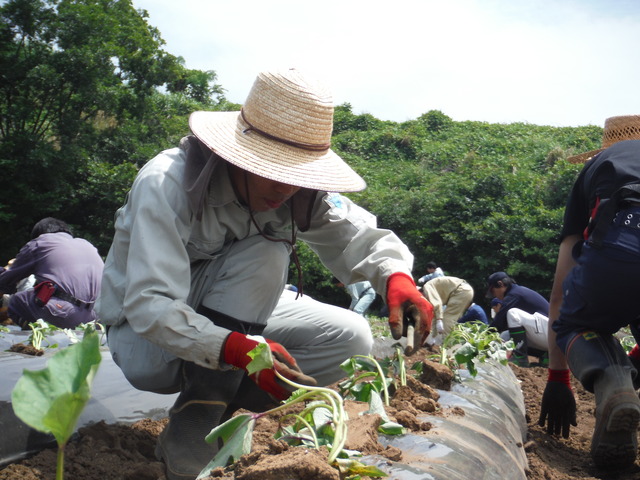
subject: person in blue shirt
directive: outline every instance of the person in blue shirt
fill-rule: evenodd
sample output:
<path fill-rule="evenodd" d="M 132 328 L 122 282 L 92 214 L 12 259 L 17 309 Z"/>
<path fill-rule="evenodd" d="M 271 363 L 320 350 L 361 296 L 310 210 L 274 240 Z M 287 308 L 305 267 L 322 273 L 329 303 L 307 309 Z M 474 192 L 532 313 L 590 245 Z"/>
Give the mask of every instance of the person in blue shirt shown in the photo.
<path fill-rule="evenodd" d="M 445 275 L 442 269 L 434 262 L 428 262 L 426 265 L 426 269 L 428 273 L 418 279 L 417 284 L 419 285 L 423 285 L 430 280 L 434 278 L 441 277 Z"/>
<path fill-rule="evenodd" d="M 496 297 L 494 297 L 491 301 L 491 318 L 493 319 L 499 310 L 502 305 L 502 300 L 501 300 Z"/>
<path fill-rule="evenodd" d="M 345 288 L 351 297 L 351 302 L 348 309 L 360 315 L 364 316 L 367 311 L 376 298 L 376 292 L 370 282 L 366 281 L 357 282 L 346 286 L 336 278 L 334 276 L 333 281 L 334 285 Z"/>
<path fill-rule="evenodd" d="M 502 305 L 489 325 L 501 333 L 507 331 L 515 346 L 510 358 L 513 363 L 523 367 L 529 367 L 529 354 L 533 354 L 540 358 L 540 363 L 544 365 L 548 364 L 548 326 L 549 302 L 537 292 L 524 286 L 519 285 L 505 272 L 496 272 L 487 277 L 487 298 L 495 297 L 502 301 Z"/>
<path fill-rule="evenodd" d="M 462 317 L 461 316 L 457 323 L 464 323 L 474 321 L 480 321 L 485 324 L 489 324 L 487 316 L 483 308 L 475 303 L 472 303 L 471 305 Z"/>

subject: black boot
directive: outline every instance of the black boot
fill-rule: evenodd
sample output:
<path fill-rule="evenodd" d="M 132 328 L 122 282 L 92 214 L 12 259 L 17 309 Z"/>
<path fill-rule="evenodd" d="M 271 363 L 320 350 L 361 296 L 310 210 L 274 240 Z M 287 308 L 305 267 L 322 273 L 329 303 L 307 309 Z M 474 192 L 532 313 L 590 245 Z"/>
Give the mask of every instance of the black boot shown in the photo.
<path fill-rule="evenodd" d="M 570 342 L 566 355 L 571 371 L 587 390 L 595 394 L 596 406 L 596 423 L 591 446 L 591 455 L 595 464 L 600 467 L 613 468 L 623 468 L 633 465 L 638 454 L 637 431 L 640 421 L 640 400 L 633 387 L 632 379 L 636 372 L 619 342 L 610 335 L 600 335 L 593 332 L 584 332 Z"/>
<path fill-rule="evenodd" d="M 233 400 L 245 374 L 244 370 L 233 370 L 223 371 L 207 369 L 190 362 L 183 362 L 183 381 L 181 392 L 169 413 L 169 422 L 159 437 L 155 452 L 158 459 L 163 460 L 166 466 L 166 479 L 171 480 L 188 480 L 195 479 L 201 471 L 214 457 L 218 450 L 218 444 L 209 444 L 204 440 L 211 430 L 230 417 L 228 406 Z"/>
<path fill-rule="evenodd" d="M 509 328 L 509 334 L 514 343 L 515 347 L 511 354 L 509 361 L 521 367 L 529 367 L 528 351 L 527 344 L 526 333 L 524 327 L 520 326 L 520 327 Z"/>

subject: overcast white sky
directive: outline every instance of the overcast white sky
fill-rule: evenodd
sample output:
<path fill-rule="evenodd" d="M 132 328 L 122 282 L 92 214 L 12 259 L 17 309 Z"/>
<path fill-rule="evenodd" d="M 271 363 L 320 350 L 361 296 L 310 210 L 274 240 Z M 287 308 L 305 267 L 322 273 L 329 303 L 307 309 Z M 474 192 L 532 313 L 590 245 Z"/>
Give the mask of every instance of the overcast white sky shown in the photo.
<path fill-rule="evenodd" d="M 295 66 L 321 79 L 333 90 L 335 104 L 349 102 L 356 114 L 369 113 L 382 120 L 407 121 L 436 108 L 457 121 L 476 120 L 497 123 L 525 122 L 534 124 L 560 126 L 603 125 L 606 117 L 640 113 L 640 0 L 188 0 L 132 0 L 135 8 L 148 10 L 150 24 L 158 28 L 166 42 L 167 52 L 184 58 L 188 68 L 215 71 L 229 101 L 242 104 L 259 70 Z"/>

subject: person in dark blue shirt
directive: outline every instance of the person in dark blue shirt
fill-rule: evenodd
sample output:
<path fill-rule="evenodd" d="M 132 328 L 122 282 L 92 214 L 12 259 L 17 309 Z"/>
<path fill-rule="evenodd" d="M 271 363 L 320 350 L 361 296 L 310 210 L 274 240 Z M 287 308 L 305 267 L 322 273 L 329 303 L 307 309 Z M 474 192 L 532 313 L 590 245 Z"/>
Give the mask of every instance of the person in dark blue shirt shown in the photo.
<path fill-rule="evenodd" d="M 529 353 L 540 357 L 540 363 L 544 365 L 548 364 L 548 342 L 547 338 L 548 326 L 549 304 L 547 300 L 537 292 L 529 288 L 519 285 L 505 272 L 496 272 L 487 277 L 487 298 L 495 297 L 502 301 L 502 305 L 489 325 L 502 333 L 508 330 L 510 338 L 514 341 L 515 347 L 509 360 L 522 367 L 529 367 Z"/>
<path fill-rule="evenodd" d="M 474 321 L 480 321 L 485 324 L 489 324 L 488 319 L 486 314 L 482 307 L 476 304 L 477 303 L 472 303 L 468 310 L 466 312 L 458 321 L 458 323 L 464 323 Z"/>

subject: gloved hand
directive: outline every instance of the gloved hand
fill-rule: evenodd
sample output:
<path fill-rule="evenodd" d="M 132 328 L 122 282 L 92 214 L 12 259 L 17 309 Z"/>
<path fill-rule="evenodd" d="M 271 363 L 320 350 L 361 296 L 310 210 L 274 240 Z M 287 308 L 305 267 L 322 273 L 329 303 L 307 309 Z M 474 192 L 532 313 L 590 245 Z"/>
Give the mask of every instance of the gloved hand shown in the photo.
<path fill-rule="evenodd" d="M 389 310 L 389 325 L 393 338 L 397 340 L 406 335 L 408 325 L 405 317 L 414 319 L 414 341 L 415 349 L 423 345 L 431 330 L 433 315 L 433 307 L 417 289 L 413 279 L 404 273 L 399 272 L 393 274 L 388 278 L 387 285 L 387 303 Z"/>
<path fill-rule="evenodd" d="M 557 435 L 561 433 L 564 438 L 569 438 L 570 425 L 577 426 L 576 413 L 576 404 L 570 383 L 570 370 L 553 370 L 549 369 L 549 375 L 547 384 L 542 398 L 540 418 L 538 422 L 540 426 L 544 426 L 546 420 L 547 425 L 547 433 L 550 435 Z"/>
<path fill-rule="evenodd" d="M 261 370 L 250 375 L 251 379 L 261 388 L 279 401 L 287 399 L 295 389 L 295 388 L 278 379 L 275 372 L 297 383 L 313 386 L 317 385 L 316 380 L 312 377 L 303 374 L 295 360 L 282 345 L 259 336 L 246 335 L 233 331 L 227 338 L 223 348 L 223 360 L 229 364 L 246 370 L 247 366 L 252 360 L 247 353 L 254 349 L 259 343 L 267 343 L 270 347 L 274 362 L 273 368 Z"/>
<path fill-rule="evenodd" d="M 439 319 L 436 323 L 436 331 L 438 335 L 444 334 L 444 328 L 443 321 Z"/>
<path fill-rule="evenodd" d="M 633 386 L 636 390 L 640 389 L 640 348 L 637 343 L 631 350 L 628 354 L 629 359 L 634 368 L 638 371 L 633 381 Z"/>

